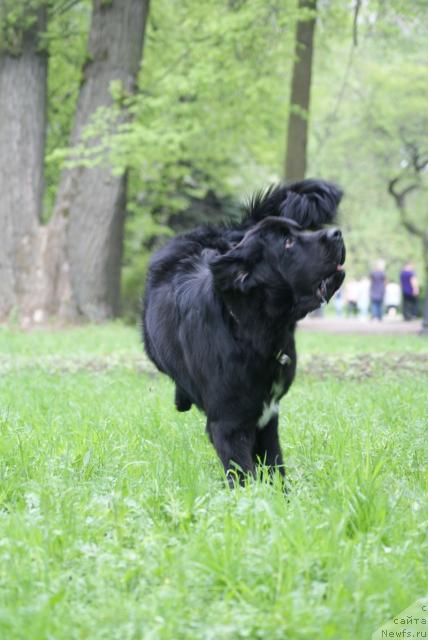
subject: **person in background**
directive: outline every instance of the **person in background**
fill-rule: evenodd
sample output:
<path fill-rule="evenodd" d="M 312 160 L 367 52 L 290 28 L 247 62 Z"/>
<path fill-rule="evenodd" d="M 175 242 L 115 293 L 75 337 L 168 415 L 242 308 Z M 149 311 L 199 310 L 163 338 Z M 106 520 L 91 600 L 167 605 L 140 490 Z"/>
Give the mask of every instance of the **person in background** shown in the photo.
<path fill-rule="evenodd" d="M 386 283 L 385 266 L 384 260 L 377 260 L 370 274 L 370 293 L 371 315 L 372 319 L 377 319 L 381 322 L 383 315 L 383 304 L 384 300 Z"/>
<path fill-rule="evenodd" d="M 398 311 L 401 301 L 401 293 L 400 284 L 393 282 L 388 282 L 386 286 L 385 295 L 385 304 L 386 312 L 389 317 L 394 317 L 397 315 Z"/>
<path fill-rule="evenodd" d="M 419 284 L 414 270 L 414 266 L 411 261 L 407 261 L 404 266 L 400 274 L 401 289 L 403 297 L 403 315 L 405 320 L 408 321 L 417 316 L 417 311 L 419 291 Z"/>
<path fill-rule="evenodd" d="M 363 277 L 359 283 L 358 299 L 357 303 L 360 316 L 362 320 L 366 320 L 368 316 L 370 304 L 370 281 L 368 277 Z"/>
<path fill-rule="evenodd" d="M 347 316 L 358 316 L 358 305 L 357 307 L 358 291 L 359 285 L 357 280 L 349 280 L 346 284 L 345 292 L 346 304 L 346 310 Z"/>
<path fill-rule="evenodd" d="M 344 302 L 343 289 L 341 288 L 336 291 L 336 292 L 333 297 L 334 306 L 336 314 L 336 316 L 341 317 L 343 316 Z"/>

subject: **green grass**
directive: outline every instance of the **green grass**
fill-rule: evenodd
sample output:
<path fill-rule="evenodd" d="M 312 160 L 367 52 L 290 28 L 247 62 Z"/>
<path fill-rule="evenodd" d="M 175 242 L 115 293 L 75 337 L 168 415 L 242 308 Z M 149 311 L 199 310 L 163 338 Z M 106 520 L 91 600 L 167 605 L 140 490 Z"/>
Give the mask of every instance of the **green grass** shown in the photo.
<path fill-rule="evenodd" d="M 281 407 L 281 438 L 292 489 L 286 500 L 278 484 L 252 483 L 231 493 L 225 486 L 222 470 L 205 435 L 203 416 L 194 410 L 183 415 L 174 412 L 172 385 L 164 378 L 138 372 L 141 353 L 137 330 L 112 325 L 53 332 L 0 330 L 0 638 L 30 640 L 230 639 L 240 638 L 365 640 L 382 623 L 426 593 L 428 548 L 427 469 L 428 377 L 425 370 L 388 366 L 388 359 L 404 353 L 410 363 L 414 354 L 428 357 L 428 341 L 415 337 L 328 336 L 302 333 L 299 337 L 302 362 L 318 361 L 332 353 L 355 367 L 355 354 L 384 353 L 381 368 L 357 380 L 330 373 L 321 381 L 309 373 L 301 374 Z"/>

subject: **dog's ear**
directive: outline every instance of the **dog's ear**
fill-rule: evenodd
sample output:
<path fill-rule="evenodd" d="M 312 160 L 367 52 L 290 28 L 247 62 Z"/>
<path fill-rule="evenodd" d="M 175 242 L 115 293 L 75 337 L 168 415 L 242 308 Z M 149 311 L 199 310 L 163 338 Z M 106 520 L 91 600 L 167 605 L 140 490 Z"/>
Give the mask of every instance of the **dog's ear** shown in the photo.
<path fill-rule="evenodd" d="M 249 241 L 244 243 L 240 243 L 234 248 L 230 250 L 225 254 L 215 258 L 210 262 L 210 266 L 214 281 L 215 288 L 222 292 L 231 291 L 247 293 L 256 286 L 256 281 L 254 275 L 254 270 L 261 257 L 262 250 L 255 236 Z"/>
<path fill-rule="evenodd" d="M 226 253 L 213 259 L 210 264 L 214 279 L 215 287 L 220 291 L 237 291 L 245 294 L 257 286 L 263 267 L 262 263 L 263 255 L 263 240 L 270 231 L 287 237 L 301 228 L 292 220 L 276 217 L 267 217 L 249 230 L 237 245 Z M 257 270 L 259 275 L 257 278 Z"/>

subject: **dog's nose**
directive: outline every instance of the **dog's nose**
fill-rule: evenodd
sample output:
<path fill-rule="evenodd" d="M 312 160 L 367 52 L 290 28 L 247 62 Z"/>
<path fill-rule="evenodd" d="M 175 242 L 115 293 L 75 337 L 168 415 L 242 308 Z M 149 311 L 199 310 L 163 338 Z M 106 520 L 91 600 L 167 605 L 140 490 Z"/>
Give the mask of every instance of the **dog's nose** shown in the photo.
<path fill-rule="evenodd" d="M 326 232 L 327 238 L 330 240 L 336 241 L 340 241 L 342 238 L 342 234 L 340 230 L 341 229 L 333 228 L 332 229 L 328 229 Z"/>

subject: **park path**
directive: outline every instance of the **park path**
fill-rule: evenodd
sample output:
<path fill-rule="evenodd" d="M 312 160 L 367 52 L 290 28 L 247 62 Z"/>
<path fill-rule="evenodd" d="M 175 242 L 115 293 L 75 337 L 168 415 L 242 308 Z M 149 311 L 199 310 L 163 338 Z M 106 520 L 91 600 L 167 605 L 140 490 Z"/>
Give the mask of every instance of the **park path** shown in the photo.
<path fill-rule="evenodd" d="M 331 333 L 342 334 L 352 333 L 369 335 L 370 334 L 384 335 L 403 334 L 416 335 L 421 331 L 422 325 L 421 320 L 418 320 L 406 322 L 400 319 L 391 318 L 385 318 L 382 322 L 367 320 L 348 318 L 326 317 L 308 317 L 299 323 L 299 328 L 303 330 L 312 331 L 319 331 Z"/>

